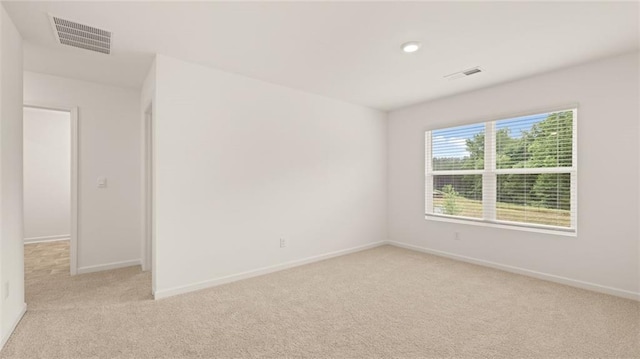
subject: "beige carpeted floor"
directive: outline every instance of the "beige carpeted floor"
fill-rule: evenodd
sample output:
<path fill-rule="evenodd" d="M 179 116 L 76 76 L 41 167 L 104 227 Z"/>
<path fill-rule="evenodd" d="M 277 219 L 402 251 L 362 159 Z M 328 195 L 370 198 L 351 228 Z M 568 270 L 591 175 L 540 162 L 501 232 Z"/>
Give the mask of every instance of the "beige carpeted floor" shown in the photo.
<path fill-rule="evenodd" d="M 368 358 L 392 357 L 409 358 L 640 358 L 640 303 L 393 247 L 386 246 L 155 302 L 149 296 L 150 276 L 135 267 L 73 277 L 57 273 L 44 280 L 27 281 L 28 312 L 0 355 L 1 358 L 243 358 L 247 357 Z"/>

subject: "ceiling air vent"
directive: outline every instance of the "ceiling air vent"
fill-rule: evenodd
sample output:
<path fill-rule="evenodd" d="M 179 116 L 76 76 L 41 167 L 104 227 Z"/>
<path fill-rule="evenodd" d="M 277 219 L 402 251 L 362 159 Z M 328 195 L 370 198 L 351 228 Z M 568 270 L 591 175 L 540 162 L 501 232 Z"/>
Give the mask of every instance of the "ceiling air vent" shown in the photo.
<path fill-rule="evenodd" d="M 449 80 L 453 80 L 469 76 L 483 72 L 482 71 L 482 69 L 478 67 L 474 67 L 469 69 L 458 72 L 444 76 L 444 78 L 445 78 Z"/>
<path fill-rule="evenodd" d="M 110 54 L 111 44 L 111 32 L 101 29 L 71 21 L 63 19 L 50 15 L 51 23 L 53 27 L 54 33 L 58 42 L 62 44 L 105 54 Z"/>

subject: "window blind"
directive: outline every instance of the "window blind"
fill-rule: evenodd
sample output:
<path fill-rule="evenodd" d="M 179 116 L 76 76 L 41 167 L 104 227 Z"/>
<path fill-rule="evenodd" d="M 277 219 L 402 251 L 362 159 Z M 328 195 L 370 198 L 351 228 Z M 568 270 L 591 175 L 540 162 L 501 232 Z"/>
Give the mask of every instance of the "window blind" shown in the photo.
<path fill-rule="evenodd" d="M 482 176 L 485 164 L 484 147 L 485 128 L 484 124 L 476 124 L 463 126 L 432 131 L 429 141 L 430 145 L 431 172 L 428 188 L 429 204 L 428 213 L 474 218 L 482 218 L 483 213 L 482 206 Z"/>
<path fill-rule="evenodd" d="M 425 212 L 427 216 L 444 216 L 531 227 L 541 227 L 575 232 L 577 203 L 576 136 L 576 109 L 564 110 L 429 131 L 425 132 Z"/>

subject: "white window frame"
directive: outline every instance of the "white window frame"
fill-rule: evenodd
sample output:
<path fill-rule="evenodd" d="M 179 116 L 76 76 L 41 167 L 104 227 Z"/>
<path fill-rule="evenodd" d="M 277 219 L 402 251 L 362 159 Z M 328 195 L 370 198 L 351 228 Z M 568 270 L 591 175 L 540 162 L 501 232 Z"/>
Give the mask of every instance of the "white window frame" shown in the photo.
<path fill-rule="evenodd" d="M 432 139 L 432 133 L 436 129 L 425 131 L 425 219 L 431 220 L 471 224 L 555 234 L 577 236 L 577 214 L 578 210 L 577 201 L 578 194 L 577 187 L 578 164 L 577 157 L 577 105 L 556 108 L 551 110 L 536 111 L 510 116 L 504 116 L 499 119 L 482 122 L 475 122 L 468 125 L 485 123 L 485 148 L 484 169 L 476 170 L 433 170 Z M 496 122 L 507 119 L 547 113 L 566 112 L 573 111 L 572 124 L 572 167 L 521 168 L 513 169 L 497 169 L 496 162 Z M 542 173 L 551 173 L 558 174 L 569 173 L 571 177 L 570 184 L 570 227 L 565 227 L 499 220 L 496 219 L 497 175 L 506 174 L 539 174 Z M 433 213 L 433 177 L 440 175 L 472 175 L 470 174 L 482 175 L 483 191 L 483 218 L 475 218 L 437 213 Z"/>

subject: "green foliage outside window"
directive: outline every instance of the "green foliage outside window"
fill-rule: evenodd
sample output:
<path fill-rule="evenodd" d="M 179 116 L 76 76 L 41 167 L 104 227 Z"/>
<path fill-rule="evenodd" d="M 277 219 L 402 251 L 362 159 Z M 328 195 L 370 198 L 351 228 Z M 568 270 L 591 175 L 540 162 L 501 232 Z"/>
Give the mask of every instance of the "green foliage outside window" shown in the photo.
<path fill-rule="evenodd" d="M 458 201 L 459 193 L 455 191 L 454 187 L 449 184 L 442 187 L 441 191 L 443 195 L 444 199 L 443 206 L 443 213 L 450 215 L 456 215 L 460 214 L 461 210 Z"/>
<path fill-rule="evenodd" d="M 543 120 L 532 125 L 529 130 L 522 131 L 516 136 L 512 135 L 509 128 L 496 129 L 496 161 L 497 169 L 572 167 L 573 111 L 551 113 Z M 511 174 L 498 176 L 498 202 L 566 210 L 570 210 L 570 174 Z M 484 169 L 484 151 L 485 133 L 479 133 L 466 140 L 466 149 L 469 155 L 464 157 L 445 157 L 433 158 L 433 170 L 454 169 Z M 448 184 L 439 189 L 445 197 L 445 205 L 443 210 L 450 214 L 460 210 L 456 200 L 458 196 L 469 198 L 482 198 L 482 176 L 466 175 L 461 178 L 461 184 L 455 188 Z M 449 201 L 446 200 L 445 186 L 449 194 Z M 450 205 L 447 210 L 447 201 Z"/>

